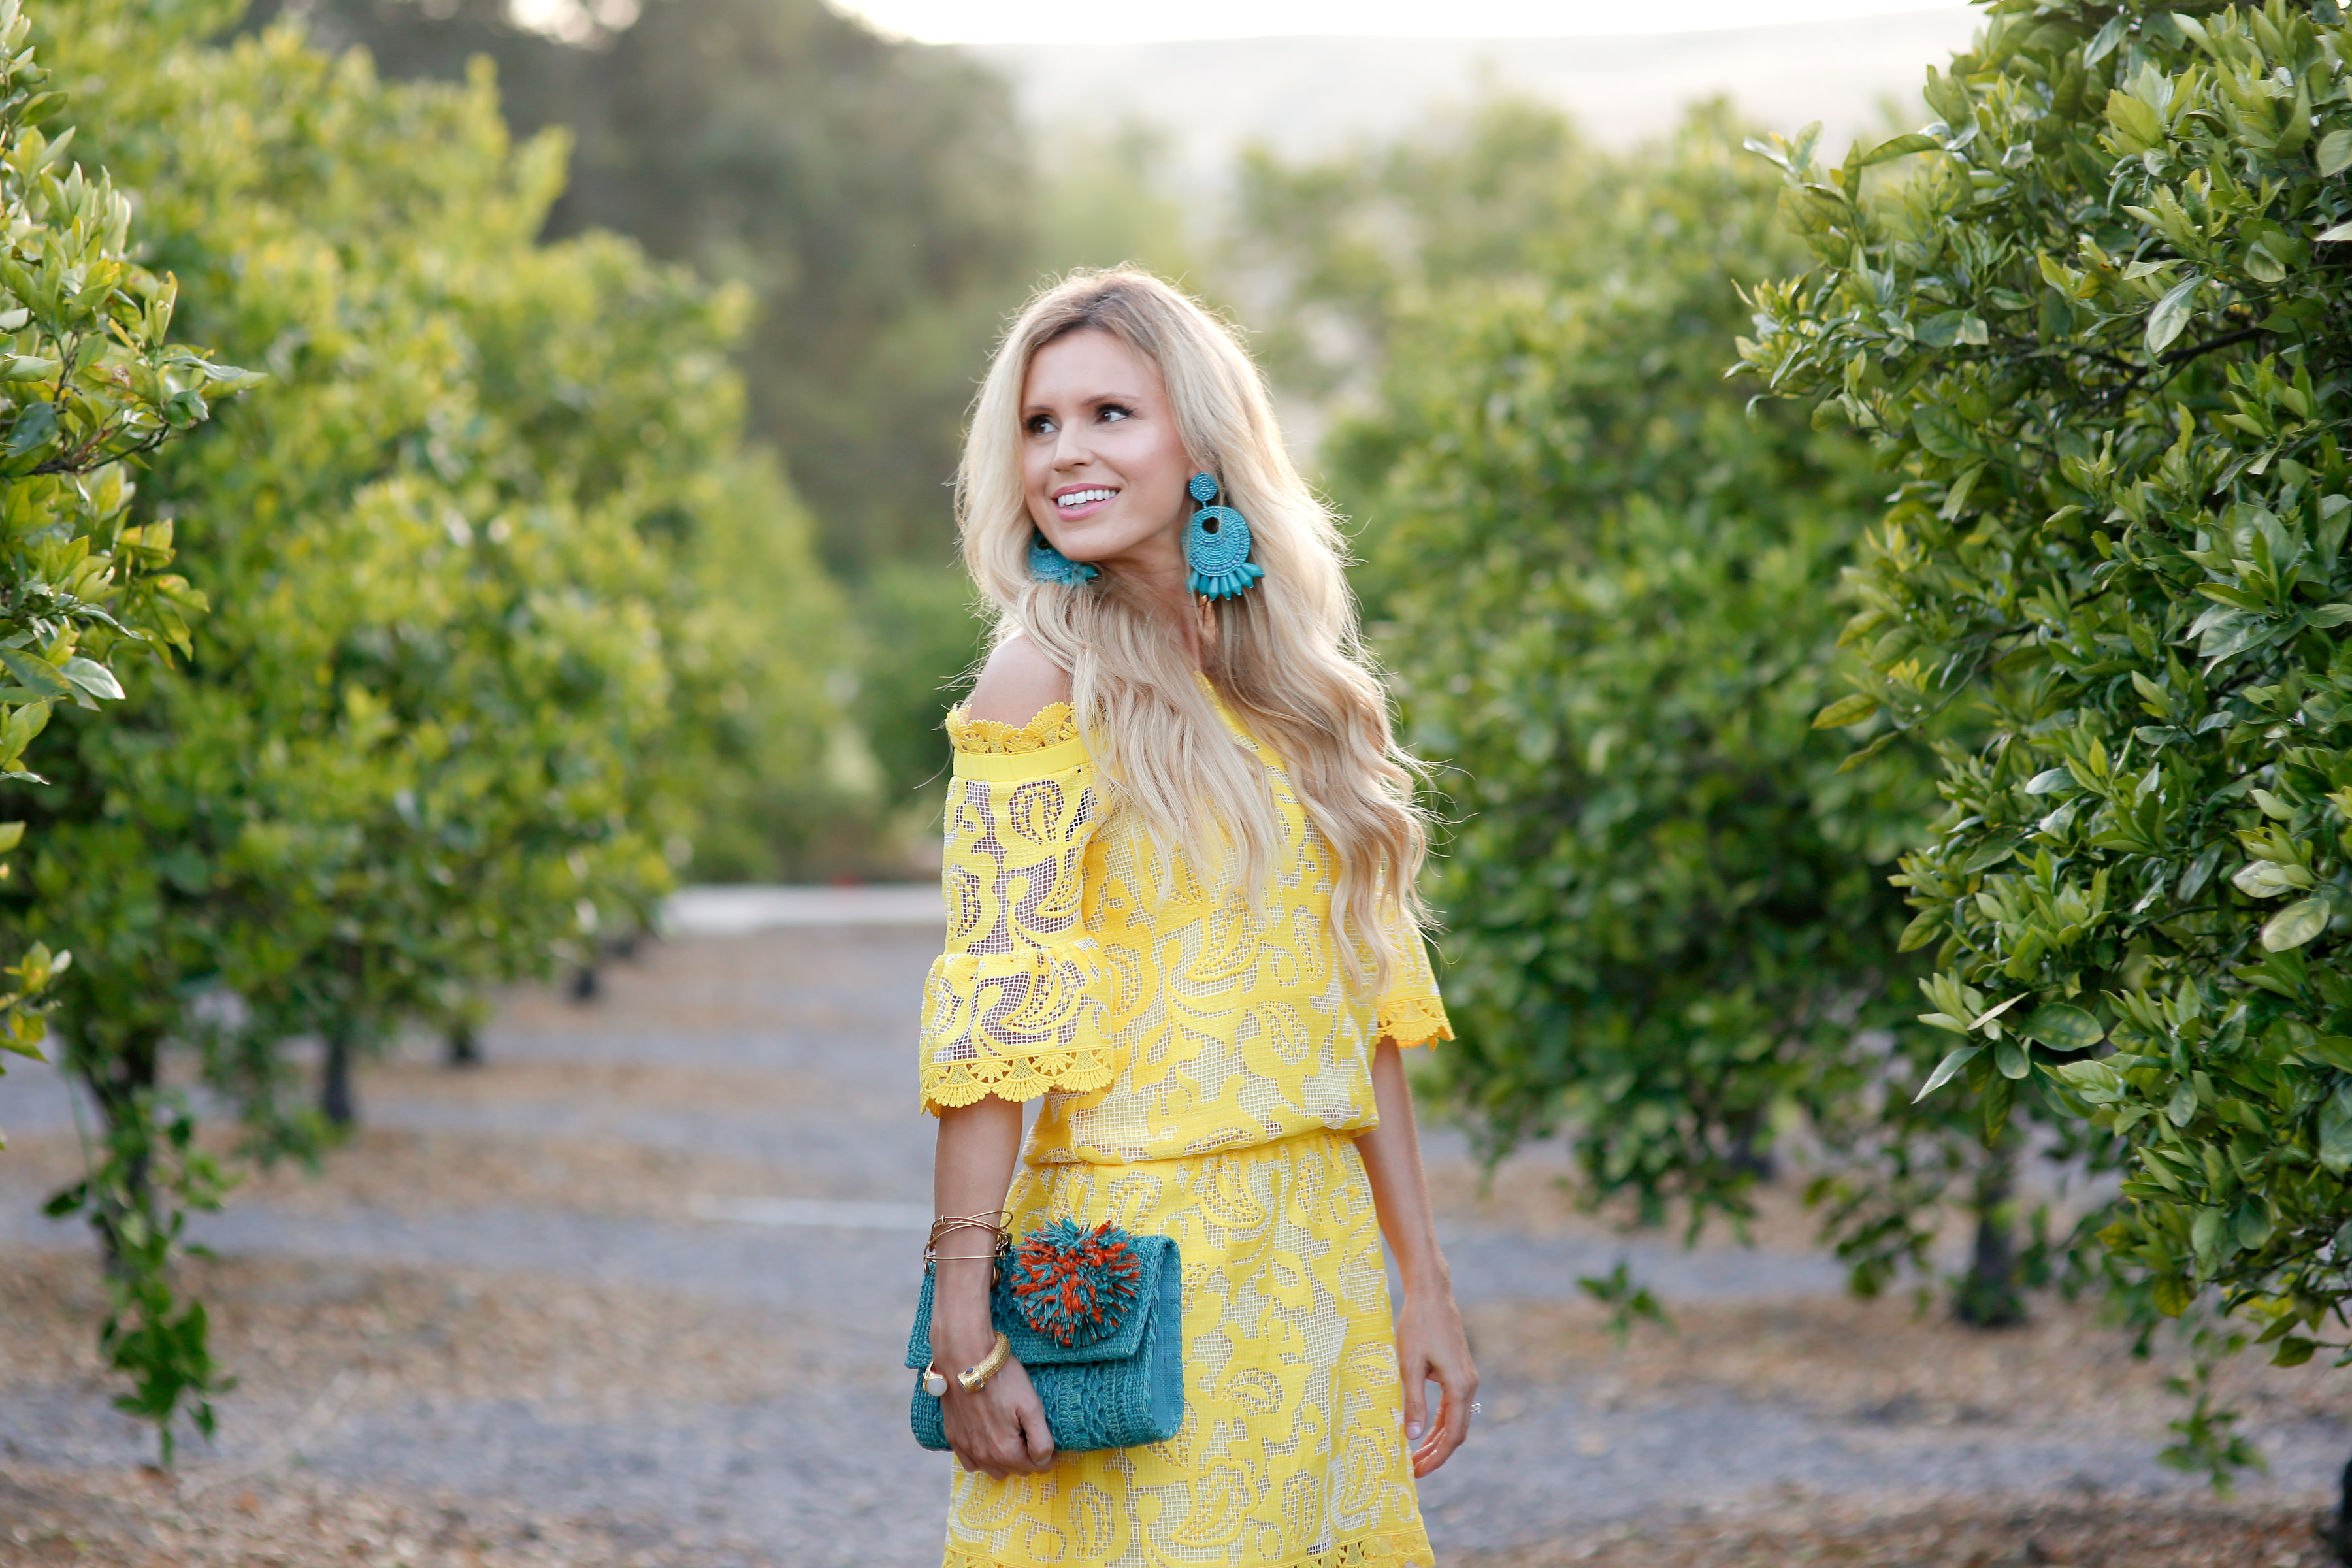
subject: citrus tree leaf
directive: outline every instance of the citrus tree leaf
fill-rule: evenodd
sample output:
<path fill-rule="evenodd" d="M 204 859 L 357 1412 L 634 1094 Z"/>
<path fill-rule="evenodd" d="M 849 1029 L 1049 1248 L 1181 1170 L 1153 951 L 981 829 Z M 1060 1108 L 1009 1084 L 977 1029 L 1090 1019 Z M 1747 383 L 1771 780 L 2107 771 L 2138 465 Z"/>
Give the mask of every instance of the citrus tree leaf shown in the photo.
<path fill-rule="evenodd" d="M 2146 350 L 2152 355 L 2159 354 L 2179 337 L 2190 320 L 2195 296 L 2206 280 L 2200 275 L 2193 274 L 2160 297 L 2149 316 L 2145 336 Z"/>
<path fill-rule="evenodd" d="M 2326 929 L 2329 919 L 2329 903 L 2325 898 L 2310 898 L 2300 900 L 2273 915 L 2262 928 L 2261 940 L 2264 949 L 2274 952 L 2298 948 L 2307 943 Z"/>
<path fill-rule="evenodd" d="M 1922 1101 L 1958 1075 L 1985 1049 L 1982 1046 L 1969 1045 L 1954 1049 L 1940 1061 L 1914 1098 L 1914 1104 Z"/>
<path fill-rule="evenodd" d="M 1830 704 L 1819 711 L 1811 721 L 1813 729 L 1843 728 L 1862 721 L 1878 711 L 1882 704 L 1876 697 L 1864 693 L 1854 693 Z"/>
<path fill-rule="evenodd" d="M 2106 1032 L 2091 1013 L 2070 1004 L 2047 1004 L 2038 1008 L 2017 1026 L 2020 1033 L 2062 1051 L 2082 1051 L 2098 1044 Z"/>

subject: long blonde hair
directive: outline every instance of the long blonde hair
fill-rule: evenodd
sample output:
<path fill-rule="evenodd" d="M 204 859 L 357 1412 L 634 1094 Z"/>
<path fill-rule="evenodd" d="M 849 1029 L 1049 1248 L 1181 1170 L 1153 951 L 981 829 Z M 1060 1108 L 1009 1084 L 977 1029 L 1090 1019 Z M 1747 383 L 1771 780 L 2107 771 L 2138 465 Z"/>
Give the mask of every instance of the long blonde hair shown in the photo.
<path fill-rule="evenodd" d="M 1112 572 L 1076 589 L 1034 579 L 1027 565 L 1032 530 L 1022 474 L 1022 396 L 1031 360 L 1047 343 L 1086 328 L 1109 332 L 1159 367 L 1186 452 L 1223 486 L 1222 501 L 1244 514 L 1264 578 L 1239 598 L 1218 603 L 1209 673 L 1234 713 L 1286 763 L 1307 818 L 1332 847 L 1339 868 L 1331 910 L 1343 972 L 1357 988 L 1384 986 L 1397 955 L 1395 933 L 1418 933 L 1423 910 L 1413 884 L 1426 848 L 1425 826 L 1411 795 L 1420 768 L 1393 742 L 1384 689 L 1361 647 L 1338 522 L 1289 461 L 1262 375 L 1231 330 L 1167 282 L 1138 269 L 1076 272 L 1033 298 L 1003 341 L 976 399 L 957 480 L 957 513 L 966 568 L 998 610 L 997 640 L 1022 633 L 1072 678 L 1074 708 L 1114 805 L 1135 809 L 1171 868 L 1179 851 L 1205 882 L 1233 849 L 1240 890 L 1256 903 L 1284 838 L 1265 769 L 1232 741 L 1175 637 Z"/>

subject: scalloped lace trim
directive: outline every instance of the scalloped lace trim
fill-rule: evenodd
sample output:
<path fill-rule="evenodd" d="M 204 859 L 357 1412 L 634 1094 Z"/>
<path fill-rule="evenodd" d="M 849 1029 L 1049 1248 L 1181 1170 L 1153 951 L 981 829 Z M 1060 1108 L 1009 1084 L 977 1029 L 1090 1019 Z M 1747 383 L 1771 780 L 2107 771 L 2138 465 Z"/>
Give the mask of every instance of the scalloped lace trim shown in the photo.
<path fill-rule="evenodd" d="M 1412 1047 L 1455 1038 L 1442 1002 L 1435 994 L 1391 998 L 1379 1010 L 1375 1038 L 1392 1038 L 1400 1047 Z"/>
<path fill-rule="evenodd" d="M 1325 1551 L 1311 1552 L 1261 1568 L 1432 1568 L 1435 1560 L 1423 1531 L 1396 1531 L 1342 1543 Z M 941 1568 L 1030 1568 L 1029 1561 L 997 1557 L 990 1552 L 961 1550 L 951 1543 L 946 1549 Z"/>
<path fill-rule="evenodd" d="M 1000 721 L 971 719 L 962 705 L 950 709 L 946 720 L 946 729 L 954 750 L 975 754 L 1025 754 L 1079 738 L 1072 704 L 1059 701 L 1043 710 L 1024 725 L 1013 726 Z"/>
<path fill-rule="evenodd" d="M 921 1063 L 920 1091 L 924 1109 L 936 1114 L 939 1110 L 970 1105 L 990 1095 L 1022 1102 L 1056 1089 L 1085 1093 L 1109 1087 L 1116 1076 L 1114 1055 L 1108 1048 L 1089 1047 L 1056 1053 L 1029 1053 L 1010 1057 L 992 1056 Z"/>

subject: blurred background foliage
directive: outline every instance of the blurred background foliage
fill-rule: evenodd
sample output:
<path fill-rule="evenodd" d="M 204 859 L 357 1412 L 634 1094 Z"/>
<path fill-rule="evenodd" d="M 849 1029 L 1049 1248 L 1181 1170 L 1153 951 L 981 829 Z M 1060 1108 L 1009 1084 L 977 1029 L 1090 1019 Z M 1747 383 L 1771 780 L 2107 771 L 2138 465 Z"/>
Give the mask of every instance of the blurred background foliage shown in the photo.
<path fill-rule="evenodd" d="M 494 63 L 505 115 L 518 136 L 560 127 L 572 139 L 568 182 L 546 218 L 548 237 L 606 229 L 749 293 L 753 311 L 735 355 L 749 395 L 749 433 L 774 448 L 813 518 L 823 563 L 845 597 L 850 619 L 820 644 L 780 613 L 773 623 L 833 658 L 831 689 L 853 724 L 824 747 L 832 795 L 778 787 L 728 801 L 696 838 L 695 876 L 757 879 L 917 876 L 943 789 L 939 723 L 947 687 L 982 650 L 953 546 L 949 491 L 966 405 L 1002 324 L 1039 279 L 1076 267 L 1137 260 L 1202 285 L 1192 254 L 1204 240 L 1160 176 L 1166 153 L 1155 133 L 1134 125 L 1024 128 L 1002 78 L 960 54 L 887 40 L 817 0 L 661 0 L 621 16 L 578 9 L 551 32 L 518 26 L 504 0 L 320 0 L 297 13 L 318 47 L 363 47 L 387 76 L 462 81 L 477 58 Z M 264 0 L 244 24 L 259 28 L 285 12 Z"/>
<path fill-rule="evenodd" d="M 1849 771 L 1850 738 L 1813 728 L 1813 716 L 1841 690 L 1842 572 L 1885 489 L 1864 443 L 1781 405 L 1748 409 L 1757 384 L 1726 378 L 1721 345 L 1747 323 L 1741 290 L 1803 263 L 1803 247 L 1776 218 L 1779 183 L 1725 104 L 1699 106 L 1668 141 L 1621 153 L 1587 146 L 1555 111 L 1500 100 L 1439 121 L 1410 142 L 1305 167 L 1255 155 L 1246 166 L 1251 261 L 1286 280 L 1285 356 L 1308 385 L 1358 390 L 1323 445 L 1328 479 L 1361 528 L 1364 592 L 1417 750 L 1441 768 L 1439 809 L 1455 824 L 1429 888 L 1447 919 L 1448 994 L 1465 1038 L 1435 1061 L 1436 1083 L 1495 1154 L 1533 1136 L 1565 1136 L 1594 1202 L 1623 1196 L 1647 1219 L 1742 1220 L 1787 1139 L 1800 1140 L 1832 1239 L 1866 1292 L 1927 1261 L 1948 1190 L 1974 1212 L 1979 1241 L 1953 1303 L 1969 1321 L 2011 1321 L 2019 1312 L 2013 1140 L 1985 1148 L 1966 1116 L 1908 1104 L 1935 1056 L 1910 994 L 1926 964 L 1897 951 L 1909 913 L 1887 879 L 1935 804 L 1925 745 L 1887 750 Z"/>

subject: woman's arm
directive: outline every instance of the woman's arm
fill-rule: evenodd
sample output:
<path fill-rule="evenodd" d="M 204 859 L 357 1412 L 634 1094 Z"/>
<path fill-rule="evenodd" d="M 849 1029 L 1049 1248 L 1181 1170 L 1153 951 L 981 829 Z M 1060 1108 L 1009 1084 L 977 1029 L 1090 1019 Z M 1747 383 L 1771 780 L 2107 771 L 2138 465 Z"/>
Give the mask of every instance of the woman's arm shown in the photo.
<path fill-rule="evenodd" d="M 1020 1363 L 1011 1362 L 978 1394 L 965 1394 L 953 1374 L 983 1360 L 994 1342 L 989 1303 L 992 1264 L 983 1257 L 994 1241 L 991 1232 L 964 1227 L 940 1237 L 935 1273 L 931 1335 L 935 1366 L 950 1380 L 942 1405 L 946 1435 L 961 1465 L 1001 1479 L 1011 1473 L 1044 1470 L 1054 1459 L 1053 1437 L 1040 1402 Z M 940 1215 L 996 1215 L 1002 1212 L 1018 1158 L 1024 1121 L 1022 1104 L 991 1094 L 967 1106 L 941 1108 L 935 1157 L 935 1212 Z M 1070 678 L 1024 637 L 1013 637 L 993 650 L 965 708 L 969 717 L 1018 726 L 1071 695 Z"/>
<path fill-rule="evenodd" d="M 1376 1049 L 1370 1068 L 1380 1124 L 1355 1139 L 1370 1181 L 1380 1222 L 1403 1285 L 1395 1331 L 1409 1441 L 1416 1478 L 1438 1469 L 1467 1436 L 1471 1405 L 1479 1382 L 1437 1239 L 1421 1159 L 1412 1107 L 1398 1046 L 1384 1037 Z M 1432 1378 L 1441 1385 L 1442 1402 L 1437 1422 L 1427 1421 L 1424 1387 Z"/>
<path fill-rule="evenodd" d="M 1053 1438 L 1040 1402 L 1019 1363 L 1010 1361 L 982 1390 L 967 1394 L 954 1374 L 982 1361 L 994 1342 L 989 1303 L 992 1232 L 963 1226 L 940 1237 L 935 1270 L 931 1342 L 935 1367 L 949 1379 L 942 1409 L 947 1437 L 963 1467 L 1003 1479 L 1008 1473 L 1043 1470 L 1054 1458 Z M 1000 1215 L 1018 1156 L 1024 1118 L 1021 1105 L 991 1096 L 968 1106 L 941 1110 L 935 1156 L 935 1210 L 940 1215 Z"/>

